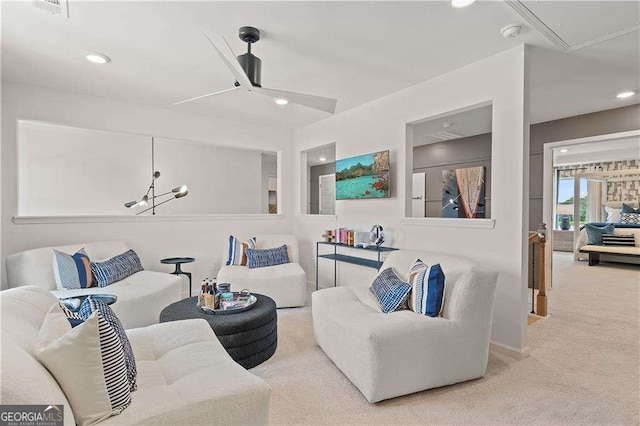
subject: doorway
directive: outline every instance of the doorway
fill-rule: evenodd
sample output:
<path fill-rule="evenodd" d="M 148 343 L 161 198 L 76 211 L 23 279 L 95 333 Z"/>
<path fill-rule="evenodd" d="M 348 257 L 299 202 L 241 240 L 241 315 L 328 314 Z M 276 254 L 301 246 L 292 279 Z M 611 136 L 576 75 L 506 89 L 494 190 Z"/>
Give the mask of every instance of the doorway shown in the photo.
<path fill-rule="evenodd" d="M 327 174 L 319 176 L 319 214 L 324 215 L 335 215 L 335 174 Z"/>

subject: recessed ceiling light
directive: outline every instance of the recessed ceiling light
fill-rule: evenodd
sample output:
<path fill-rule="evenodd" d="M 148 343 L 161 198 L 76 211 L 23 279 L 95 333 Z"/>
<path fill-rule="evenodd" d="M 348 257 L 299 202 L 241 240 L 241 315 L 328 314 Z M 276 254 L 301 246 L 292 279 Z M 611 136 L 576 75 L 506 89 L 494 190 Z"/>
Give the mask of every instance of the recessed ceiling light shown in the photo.
<path fill-rule="evenodd" d="M 112 60 L 107 56 L 102 54 L 96 53 L 92 53 L 87 55 L 86 54 L 86 59 L 91 62 L 97 64 L 105 64 L 110 62 Z"/>
<path fill-rule="evenodd" d="M 475 0 L 451 0 L 451 6 L 455 8 L 463 8 L 469 6 L 475 2 Z"/>
<path fill-rule="evenodd" d="M 319 161 L 324 162 L 326 161 L 326 158 L 325 157 L 321 157 L 320 156 Z"/>
<path fill-rule="evenodd" d="M 622 99 L 630 97 L 636 94 L 636 91 L 625 91 L 618 94 L 617 93 L 617 98 Z"/>
<path fill-rule="evenodd" d="M 279 99 L 275 99 L 275 103 L 279 105 L 286 105 L 288 104 L 288 100 L 283 98 L 277 98 Z"/>
<path fill-rule="evenodd" d="M 570 150 L 566 149 L 562 149 L 561 148 L 560 153 L 566 153 Z"/>

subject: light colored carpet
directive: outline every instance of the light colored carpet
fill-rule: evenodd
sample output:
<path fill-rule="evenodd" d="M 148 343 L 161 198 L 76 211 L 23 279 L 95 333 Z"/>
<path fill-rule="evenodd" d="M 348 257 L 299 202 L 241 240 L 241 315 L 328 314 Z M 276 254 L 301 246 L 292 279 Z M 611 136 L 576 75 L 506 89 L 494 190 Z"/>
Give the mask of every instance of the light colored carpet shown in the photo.
<path fill-rule="evenodd" d="M 279 339 L 277 352 L 271 359 L 250 371 L 265 379 L 272 387 L 270 421 L 274 424 L 565 424 L 638 424 L 640 396 L 639 349 L 639 303 L 640 267 L 606 264 L 590 267 L 585 263 L 574 263 L 569 252 L 556 255 L 554 288 L 549 294 L 549 317 L 541 319 L 528 327 L 530 356 L 521 361 L 501 354 L 491 353 L 487 373 L 484 378 L 456 385 L 422 392 L 371 405 L 325 355 L 313 340 L 310 308 L 279 310 Z"/>

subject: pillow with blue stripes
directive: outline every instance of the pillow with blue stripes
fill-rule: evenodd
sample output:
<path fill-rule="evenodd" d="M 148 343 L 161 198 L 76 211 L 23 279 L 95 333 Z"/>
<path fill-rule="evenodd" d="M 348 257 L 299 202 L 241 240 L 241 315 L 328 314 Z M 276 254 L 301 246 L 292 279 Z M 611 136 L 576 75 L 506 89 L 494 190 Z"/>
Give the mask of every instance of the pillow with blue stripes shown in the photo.
<path fill-rule="evenodd" d="M 91 269 L 96 279 L 98 286 L 102 288 L 121 280 L 144 269 L 138 256 L 134 250 L 131 249 L 126 252 L 113 257 L 107 261 L 101 262 L 91 262 Z"/>
<path fill-rule="evenodd" d="M 405 308 L 405 305 L 411 291 L 411 285 L 401 280 L 397 275 L 392 268 L 387 268 L 376 277 L 370 289 L 376 297 L 384 314 Z"/>
<path fill-rule="evenodd" d="M 256 249 L 248 248 L 245 250 L 247 258 L 247 265 L 250 269 L 263 267 L 274 266 L 289 263 L 289 261 L 287 246 L 286 244 L 276 248 L 264 249 Z"/>
<path fill-rule="evenodd" d="M 417 313 L 432 317 L 436 317 L 441 315 L 444 304 L 445 286 L 445 276 L 439 264 L 428 266 L 418 258 L 410 268 L 408 276 L 412 289 L 411 295 L 409 301 L 409 309 Z"/>
<path fill-rule="evenodd" d="M 72 255 L 53 249 L 53 263 L 54 279 L 59 290 L 68 289 L 73 289 L 88 288 L 93 286 L 94 282 L 90 265 L 90 260 L 83 247 L 79 251 Z"/>
<path fill-rule="evenodd" d="M 96 424 L 114 415 L 119 414 L 131 404 L 131 398 L 124 355 L 116 333 L 99 311 L 95 312 L 84 321 L 73 328 L 67 318 L 67 312 L 56 302 L 50 309 L 45 318 L 37 337 L 34 350 L 36 358 L 52 375 L 57 381 L 69 402 L 77 424 L 82 425 Z"/>
<path fill-rule="evenodd" d="M 123 350 L 127 372 L 127 378 L 130 385 L 130 392 L 137 390 L 137 385 L 136 381 L 137 371 L 135 359 L 131 345 L 124 328 L 120 321 L 111 308 L 104 302 L 91 296 L 87 296 L 79 308 L 78 314 L 85 322 L 94 312 L 98 311 L 109 325 L 112 327 L 117 336 Z"/>
<path fill-rule="evenodd" d="M 228 259 L 225 266 L 237 265 L 238 266 L 247 266 L 247 260 L 246 249 L 255 249 L 256 245 L 256 237 L 251 238 L 245 242 L 241 242 L 240 240 L 235 237 L 231 235 L 229 238 L 228 255 Z"/>

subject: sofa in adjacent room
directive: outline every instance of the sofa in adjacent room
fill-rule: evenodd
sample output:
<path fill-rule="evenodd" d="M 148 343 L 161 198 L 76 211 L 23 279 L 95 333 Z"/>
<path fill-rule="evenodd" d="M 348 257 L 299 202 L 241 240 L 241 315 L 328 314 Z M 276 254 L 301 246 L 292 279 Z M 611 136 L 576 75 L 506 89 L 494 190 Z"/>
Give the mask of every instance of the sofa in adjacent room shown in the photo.
<path fill-rule="evenodd" d="M 456 257 L 428 252 L 401 250 L 389 254 L 380 271 L 392 267 L 401 279 L 406 281 L 409 268 L 417 258 L 431 265 L 439 263 L 447 279 L 441 317 L 428 317 L 409 310 L 399 310 L 385 315 L 367 283 L 360 286 L 343 286 L 316 291 L 312 295 L 313 332 L 316 341 L 326 354 L 371 403 L 432 388 L 449 385 L 481 377 L 485 374 L 487 365 L 497 273 Z"/>
<path fill-rule="evenodd" d="M 126 331 L 137 363 L 137 390 L 131 393 L 132 402 L 121 414 L 107 418 L 99 424 L 125 425 L 140 424 L 154 425 L 199 424 L 214 425 L 267 424 L 270 390 L 268 384 L 233 361 L 222 346 L 205 320 L 194 319 L 157 324 Z M 29 286 L 0 291 L 0 311 L 2 319 L 2 349 L 0 391 L 2 404 L 18 405 L 29 404 L 64 404 L 64 425 L 76 424 L 70 405 L 64 393 L 52 375 L 35 357 L 37 339 L 49 308 L 58 301 L 50 292 L 38 287 Z M 84 377 L 77 377 L 79 384 Z"/>
<path fill-rule="evenodd" d="M 226 266 L 229 255 L 228 247 L 223 250 L 222 259 L 222 267 L 218 273 L 217 278 L 217 283 L 230 283 L 232 291 L 239 291 L 245 288 L 255 293 L 266 295 L 275 301 L 277 308 L 300 307 L 305 305 L 306 295 L 306 273 L 299 264 L 298 244 L 296 239 L 293 235 L 275 234 L 255 235 L 257 249 L 275 248 L 286 244 L 290 263 L 251 269 L 249 267 L 236 265 Z"/>
<path fill-rule="evenodd" d="M 61 298 L 90 294 L 115 294 L 119 300 L 111 306 L 126 329 L 158 323 L 161 310 L 168 305 L 181 299 L 182 282 L 180 277 L 165 273 L 144 270 L 135 273 L 122 280 L 101 288 L 96 286 L 82 289 L 57 289 L 53 269 L 53 249 L 70 254 L 75 253 L 83 247 L 91 261 L 103 261 L 126 251 L 130 248 L 123 242 L 116 241 L 75 244 L 64 246 L 39 248 L 21 252 L 8 256 L 6 263 L 9 288 L 32 285 L 51 291 L 54 296 Z"/>

